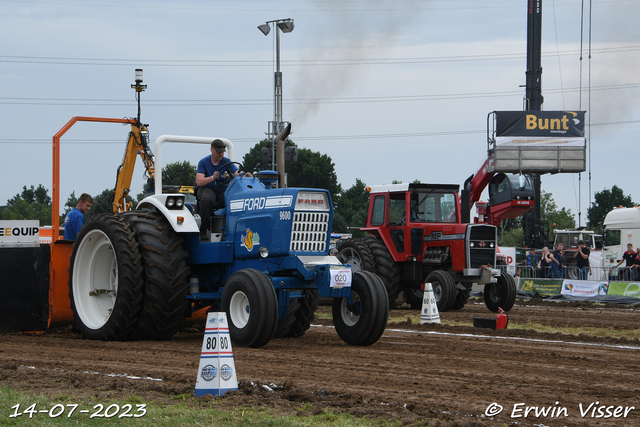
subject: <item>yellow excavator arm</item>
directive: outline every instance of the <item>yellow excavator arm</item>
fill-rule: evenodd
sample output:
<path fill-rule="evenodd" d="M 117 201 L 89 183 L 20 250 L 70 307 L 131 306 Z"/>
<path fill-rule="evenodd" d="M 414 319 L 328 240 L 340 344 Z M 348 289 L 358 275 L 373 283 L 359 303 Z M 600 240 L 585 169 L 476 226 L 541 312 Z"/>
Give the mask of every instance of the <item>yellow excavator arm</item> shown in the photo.
<path fill-rule="evenodd" d="M 137 122 L 131 124 L 131 129 L 122 162 L 117 171 L 115 190 L 113 205 L 113 213 L 118 213 L 128 211 L 132 209 L 132 203 L 127 201 L 129 194 L 133 173 L 135 166 L 136 156 L 139 155 L 145 167 L 146 171 L 147 179 L 151 181 L 155 178 L 154 159 L 148 143 L 148 133 L 146 127 L 142 124 Z"/>

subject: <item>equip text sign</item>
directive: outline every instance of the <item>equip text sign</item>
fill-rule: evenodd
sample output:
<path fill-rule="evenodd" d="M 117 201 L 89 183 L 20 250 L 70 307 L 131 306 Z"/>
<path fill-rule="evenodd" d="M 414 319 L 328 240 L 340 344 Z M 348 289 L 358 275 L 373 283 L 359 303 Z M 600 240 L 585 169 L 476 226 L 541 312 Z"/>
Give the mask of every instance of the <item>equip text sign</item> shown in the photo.
<path fill-rule="evenodd" d="M 0 246 L 28 246 L 39 245 L 39 220 L 0 220 Z"/>

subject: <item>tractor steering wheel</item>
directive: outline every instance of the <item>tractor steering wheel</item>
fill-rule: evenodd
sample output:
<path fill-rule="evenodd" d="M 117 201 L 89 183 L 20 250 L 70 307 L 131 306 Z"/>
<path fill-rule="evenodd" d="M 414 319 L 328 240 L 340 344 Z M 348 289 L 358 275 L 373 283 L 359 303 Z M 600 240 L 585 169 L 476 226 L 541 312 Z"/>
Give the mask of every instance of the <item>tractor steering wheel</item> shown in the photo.
<path fill-rule="evenodd" d="M 231 170 L 230 166 L 234 164 L 239 166 L 238 171 L 245 168 L 241 163 L 232 161 L 227 163 L 222 166 L 219 170 L 220 176 L 216 179 L 216 183 L 222 187 L 227 187 L 234 178 L 232 170 Z"/>

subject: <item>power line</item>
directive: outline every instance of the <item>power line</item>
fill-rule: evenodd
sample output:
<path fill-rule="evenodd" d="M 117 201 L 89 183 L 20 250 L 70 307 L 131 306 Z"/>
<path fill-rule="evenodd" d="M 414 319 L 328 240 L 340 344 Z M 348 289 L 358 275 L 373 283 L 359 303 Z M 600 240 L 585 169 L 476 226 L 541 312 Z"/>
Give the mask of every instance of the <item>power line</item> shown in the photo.
<path fill-rule="evenodd" d="M 273 61 L 269 59 L 261 60 L 225 60 L 217 59 L 213 60 L 191 59 L 145 59 L 62 57 L 14 55 L 0 55 L 0 62 L 59 65 L 137 66 L 150 65 L 162 67 L 271 67 Z M 344 66 L 367 65 L 387 65 L 421 63 L 482 61 L 522 59 L 526 57 L 526 53 L 514 53 L 423 57 L 373 58 L 312 59 L 295 59 L 281 60 L 281 65 L 294 66 Z M 607 54 L 611 53 L 632 52 L 640 50 L 640 45 L 628 45 L 622 46 L 592 49 L 593 53 Z M 580 49 L 563 51 L 543 52 L 542 56 L 551 57 L 580 55 Z"/>
<path fill-rule="evenodd" d="M 261 9 L 255 6 L 264 4 L 263 0 L 236 0 L 232 1 L 218 0 L 209 0 L 209 3 L 215 3 L 215 6 L 188 6 L 183 3 L 179 6 L 165 6 L 154 4 L 127 3 L 122 5 L 116 4 L 31 0 L 0 0 L 5 3 L 13 3 L 58 6 L 121 9 L 169 10 L 184 11 L 263 11 L 274 12 L 278 11 L 295 12 L 330 12 L 334 11 L 345 12 L 378 12 L 401 11 L 438 10 L 465 10 L 488 9 L 509 9 L 520 8 L 520 5 L 508 4 L 499 5 L 463 0 L 449 0 L 445 6 L 435 7 L 430 4 L 426 6 L 424 0 L 314 0 L 310 2 L 299 0 L 274 0 L 269 3 L 282 4 L 281 8 L 272 8 Z M 606 1 L 596 1 L 596 3 L 621 3 L 636 0 L 608 0 Z M 291 5 L 303 7 L 293 10 Z M 246 5 L 246 7 L 236 7 L 237 4 Z M 234 6 L 224 6 L 223 3 L 227 3 Z M 313 5 L 313 9 L 304 9 Z M 572 4 L 572 2 L 566 2 L 563 4 Z"/>
<path fill-rule="evenodd" d="M 406 102 L 482 98 L 513 96 L 522 94 L 521 90 L 508 91 L 465 93 L 431 94 L 413 95 L 402 95 L 355 97 L 318 98 L 290 98 L 283 101 L 287 105 L 322 104 L 384 103 L 391 102 Z M 128 106 L 133 103 L 130 99 L 80 98 L 6 97 L 0 97 L 0 104 L 15 105 L 56 105 L 119 106 Z M 200 100 L 194 99 L 145 99 L 145 107 L 186 107 L 209 106 L 224 106 L 271 105 L 274 100 L 263 98 L 255 99 L 204 99 Z M 627 83 L 623 84 L 594 86 L 590 90 L 597 91 L 631 89 L 640 87 L 640 83 Z M 579 87 L 559 89 L 547 89 L 546 93 L 558 93 L 581 92 Z"/>
<path fill-rule="evenodd" d="M 481 9 L 504 9 L 518 7 L 514 6 L 477 5 L 474 1 L 472 6 L 468 5 L 459 5 L 440 7 L 434 7 L 424 6 L 425 2 L 421 0 L 315 0 L 311 3 L 298 0 L 277 0 L 270 3 L 284 3 L 286 8 L 279 9 L 275 8 L 259 9 L 252 3 L 265 4 L 259 0 L 234 0 L 233 2 L 221 0 L 212 0 L 216 3 L 229 3 L 234 6 L 218 6 L 196 7 L 183 5 L 179 6 L 141 5 L 131 4 L 123 5 L 111 4 L 29 0 L 1 0 L 7 3 L 33 4 L 42 5 L 79 7 L 132 9 L 137 8 L 144 9 L 190 11 L 239 11 L 243 12 L 254 11 L 267 11 L 272 12 L 280 10 L 291 12 L 329 12 L 333 11 L 350 12 L 378 12 L 399 11 Z M 291 3 L 296 6 L 302 5 L 303 8 L 292 9 Z M 356 6 L 368 6 L 375 3 L 375 7 L 353 7 Z M 237 7 L 236 4 L 246 4 L 246 7 Z M 311 9 L 304 9 L 310 6 L 315 6 Z"/>
<path fill-rule="evenodd" d="M 292 137 L 293 141 L 336 141 L 393 138 L 411 138 L 478 134 L 486 134 L 486 130 L 481 130 L 436 131 L 430 132 L 401 133 L 379 134 L 341 135 L 307 136 Z M 105 144 L 126 144 L 126 141 L 121 140 L 103 139 L 98 140 L 80 139 L 67 139 L 61 139 L 61 144 L 84 144 L 88 145 Z M 5 139 L 0 139 L 0 144 L 48 144 L 52 143 L 52 139 L 24 138 L 7 138 Z M 593 123 L 590 125 L 594 127 L 627 124 L 640 123 L 640 119 L 635 120 L 631 120 L 611 122 Z M 244 137 L 242 138 L 228 138 L 233 142 L 257 142 L 265 138 L 261 137 L 251 138 Z"/>

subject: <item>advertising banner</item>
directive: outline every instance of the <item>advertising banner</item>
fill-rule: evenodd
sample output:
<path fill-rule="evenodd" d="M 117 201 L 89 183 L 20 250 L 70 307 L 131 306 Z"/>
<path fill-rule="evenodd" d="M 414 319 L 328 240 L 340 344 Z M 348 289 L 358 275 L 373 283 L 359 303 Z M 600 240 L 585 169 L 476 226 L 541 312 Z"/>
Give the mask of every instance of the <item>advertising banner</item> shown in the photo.
<path fill-rule="evenodd" d="M 496 138 L 495 142 L 497 146 L 556 146 L 579 147 L 585 146 L 586 141 L 584 137 L 584 111 L 573 112 L 565 111 L 496 111 Z"/>
<path fill-rule="evenodd" d="M 579 297 L 592 297 L 600 295 L 607 295 L 609 283 L 608 282 L 594 281 L 566 280 L 564 280 L 561 293 L 563 295 L 567 295 Z"/>
<path fill-rule="evenodd" d="M 0 246 L 8 247 L 27 246 L 39 246 L 39 220 L 0 220 Z"/>
<path fill-rule="evenodd" d="M 511 173 L 574 173 L 586 171 L 586 141 L 584 131 L 584 111 L 496 111 L 492 113 L 494 122 L 489 144 L 493 152 L 494 164 L 494 172 Z"/>
<path fill-rule="evenodd" d="M 549 138 L 584 138 L 584 111 L 570 112 L 572 111 L 496 111 L 496 136 L 542 137 Z"/>
<path fill-rule="evenodd" d="M 559 279 L 524 279 L 520 278 L 520 290 L 534 294 L 537 294 L 543 296 L 552 296 L 560 294 L 562 288 L 563 280 Z"/>
<path fill-rule="evenodd" d="M 507 266 L 507 272 L 513 276 L 517 275 L 516 274 L 516 247 L 505 247 L 501 246 L 498 251 L 502 254 Z"/>
<path fill-rule="evenodd" d="M 636 298 L 640 298 L 640 282 L 610 282 L 609 286 L 608 295 L 619 295 L 627 297 Z"/>

